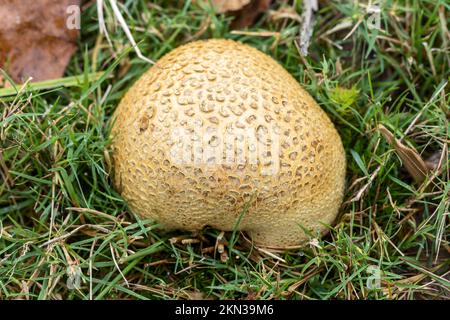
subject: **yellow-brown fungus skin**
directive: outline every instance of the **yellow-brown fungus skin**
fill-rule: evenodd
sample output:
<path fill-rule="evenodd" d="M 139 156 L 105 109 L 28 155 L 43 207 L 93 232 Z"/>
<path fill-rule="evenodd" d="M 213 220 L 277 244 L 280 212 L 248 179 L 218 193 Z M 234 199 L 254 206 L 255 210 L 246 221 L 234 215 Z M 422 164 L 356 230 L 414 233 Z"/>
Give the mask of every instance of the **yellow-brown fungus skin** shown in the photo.
<path fill-rule="evenodd" d="M 169 229 L 200 230 L 207 225 L 225 231 L 233 230 L 240 215 L 245 212 L 238 228 L 248 233 L 257 245 L 275 247 L 285 247 L 304 243 L 309 239 L 303 228 L 311 231 L 314 237 L 323 232 L 335 219 L 343 197 L 346 161 L 341 140 L 331 121 L 314 100 L 287 71 L 269 56 L 251 47 L 235 41 L 219 39 L 193 42 L 174 49 L 163 57 L 134 84 L 121 101 L 113 117 L 112 140 L 114 167 L 114 184 L 132 210 L 141 216 L 154 219 Z M 235 128 L 254 132 L 257 139 L 229 145 L 223 137 Z M 205 149 L 220 146 L 236 157 L 234 162 L 208 156 Z M 203 158 L 196 159 L 195 151 L 182 162 L 176 150 L 196 150 Z M 256 159 L 244 156 L 244 161 L 236 161 L 239 155 L 247 154 L 256 147 L 263 151 Z M 173 134 L 180 128 L 191 135 L 181 145 L 179 136 Z M 199 139 L 205 144 L 196 145 Z"/>

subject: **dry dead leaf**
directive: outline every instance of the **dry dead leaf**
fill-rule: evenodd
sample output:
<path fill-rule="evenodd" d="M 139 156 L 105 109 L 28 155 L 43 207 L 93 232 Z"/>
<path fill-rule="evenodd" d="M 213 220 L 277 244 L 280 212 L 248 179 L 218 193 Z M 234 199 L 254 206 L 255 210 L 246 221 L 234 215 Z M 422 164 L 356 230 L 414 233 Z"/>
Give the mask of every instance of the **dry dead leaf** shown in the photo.
<path fill-rule="evenodd" d="M 271 0 L 252 0 L 248 5 L 244 6 L 241 10 L 236 13 L 236 17 L 233 21 L 231 25 L 231 29 L 242 29 L 252 25 L 256 19 L 260 14 L 265 12 L 269 10 L 271 2 Z"/>
<path fill-rule="evenodd" d="M 212 3 L 216 12 L 219 13 L 223 13 L 231 11 L 236 11 L 241 9 L 245 6 L 249 4 L 251 0 L 212 0 Z"/>
<path fill-rule="evenodd" d="M 296 21 L 300 23 L 302 22 L 302 18 L 301 17 L 297 12 L 295 8 L 296 7 L 281 7 L 280 9 L 274 10 L 269 11 L 269 16 L 272 21 L 277 21 L 281 19 L 288 19 Z"/>
<path fill-rule="evenodd" d="M 391 144 L 392 144 L 396 152 L 402 161 L 405 167 L 409 173 L 414 179 L 418 183 L 423 182 L 429 172 L 429 169 L 423 159 L 415 149 L 406 146 L 401 142 L 397 139 L 394 136 L 387 128 L 380 124 L 378 128 L 383 136 Z"/>
<path fill-rule="evenodd" d="M 229 13 L 235 16 L 235 18 L 232 23 L 231 26 L 232 29 L 241 29 L 252 25 L 257 17 L 262 13 L 270 9 L 271 0 L 212 0 L 213 7 L 217 13 Z"/>
<path fill-rule="evenodd" d="M 0 31 L 0 67 L 6 69 L 8 73 L 15 82 L 21 83 L 32 77 L 34 81 L 39 81 L 57 78 L 61 77 L 72 55 L 76 49 L 76 42 L 79 32 L 76 28 L 69 29 L 66 22 L 71 12 L 67 11 L 69 6 L 79 6 L 81 0 L 35 0 L 31 1 L 15 0 L 0 0 L 0 20 L 2 24 Z"/>

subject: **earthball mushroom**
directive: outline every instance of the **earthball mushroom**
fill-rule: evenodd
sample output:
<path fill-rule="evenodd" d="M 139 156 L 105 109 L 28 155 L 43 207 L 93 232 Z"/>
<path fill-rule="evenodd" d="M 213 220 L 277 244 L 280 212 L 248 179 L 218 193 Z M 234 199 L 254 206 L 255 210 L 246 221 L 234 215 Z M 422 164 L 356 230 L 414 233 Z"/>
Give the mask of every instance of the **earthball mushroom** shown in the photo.
<path fill-rule="evenodd" d="M 269 56 L 247 45 L 230 40 L 216 39 L 192 42 L 170 51 L 136 81 L 124 96 L 112 118 L 112 150 L 114 166 L 114 184 L 134 213 L 157 221 L 167 229 L 179 229 L 198 231 L 207 226 L 226 231 L 238 229 L 247 233 L 258 246 L 281 247 L 303 244 L 311 237 L 318 237 L 335 220 L 343 197 L 346 161 L 341 139 L 329 118 L 313 99 L 286 70 Z"/>

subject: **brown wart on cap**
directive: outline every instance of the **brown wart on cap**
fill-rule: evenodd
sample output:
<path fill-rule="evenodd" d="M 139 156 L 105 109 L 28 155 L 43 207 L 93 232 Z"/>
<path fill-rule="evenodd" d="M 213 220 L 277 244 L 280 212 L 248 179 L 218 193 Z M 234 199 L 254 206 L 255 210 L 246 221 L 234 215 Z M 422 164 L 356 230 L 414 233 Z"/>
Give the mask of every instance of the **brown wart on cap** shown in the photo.
<path fill-rule="evenodd" d="M 245 208 L 245 212 L 238 227 L 249 234 L 258 245 L 282 247 L 304 243 L 309 237 L 304 230 L 309 230 L 314 235 L 325 230 L 324 224 L 331 224 L 335 219 L 343 197 L 346 160 L 341 139 L 328 117 L 312 98 L 284 68 L 267 55 L 249 46 L 229 40 L 209 40 L 193 42 L 173 50 L 162 58 L 134 84 L 122 100 L 113 117 L 113 156 L 115 167 L 115 184 L 134 212 L 157 221 L 169 229 L 201 230 L 206 225 L 226 231 L 232 230 Z"/>

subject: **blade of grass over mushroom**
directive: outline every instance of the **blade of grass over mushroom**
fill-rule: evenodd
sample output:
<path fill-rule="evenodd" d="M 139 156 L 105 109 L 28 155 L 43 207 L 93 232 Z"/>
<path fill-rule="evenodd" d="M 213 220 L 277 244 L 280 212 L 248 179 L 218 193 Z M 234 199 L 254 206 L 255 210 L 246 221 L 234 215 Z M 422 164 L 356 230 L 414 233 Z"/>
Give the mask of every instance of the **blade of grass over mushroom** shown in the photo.
<path fill-rule="evenodd" d="M 233 228 L 232 234 L 230 239 L 229 246 L 230 254 L 233 249 L 238 237 L 238 234 L 240 229 L 240 225 L 246 214 L 247 214 L 251 204 L 251 202 L 247 202 L 243 207 L 240 214 L 239 215 Z"/>

